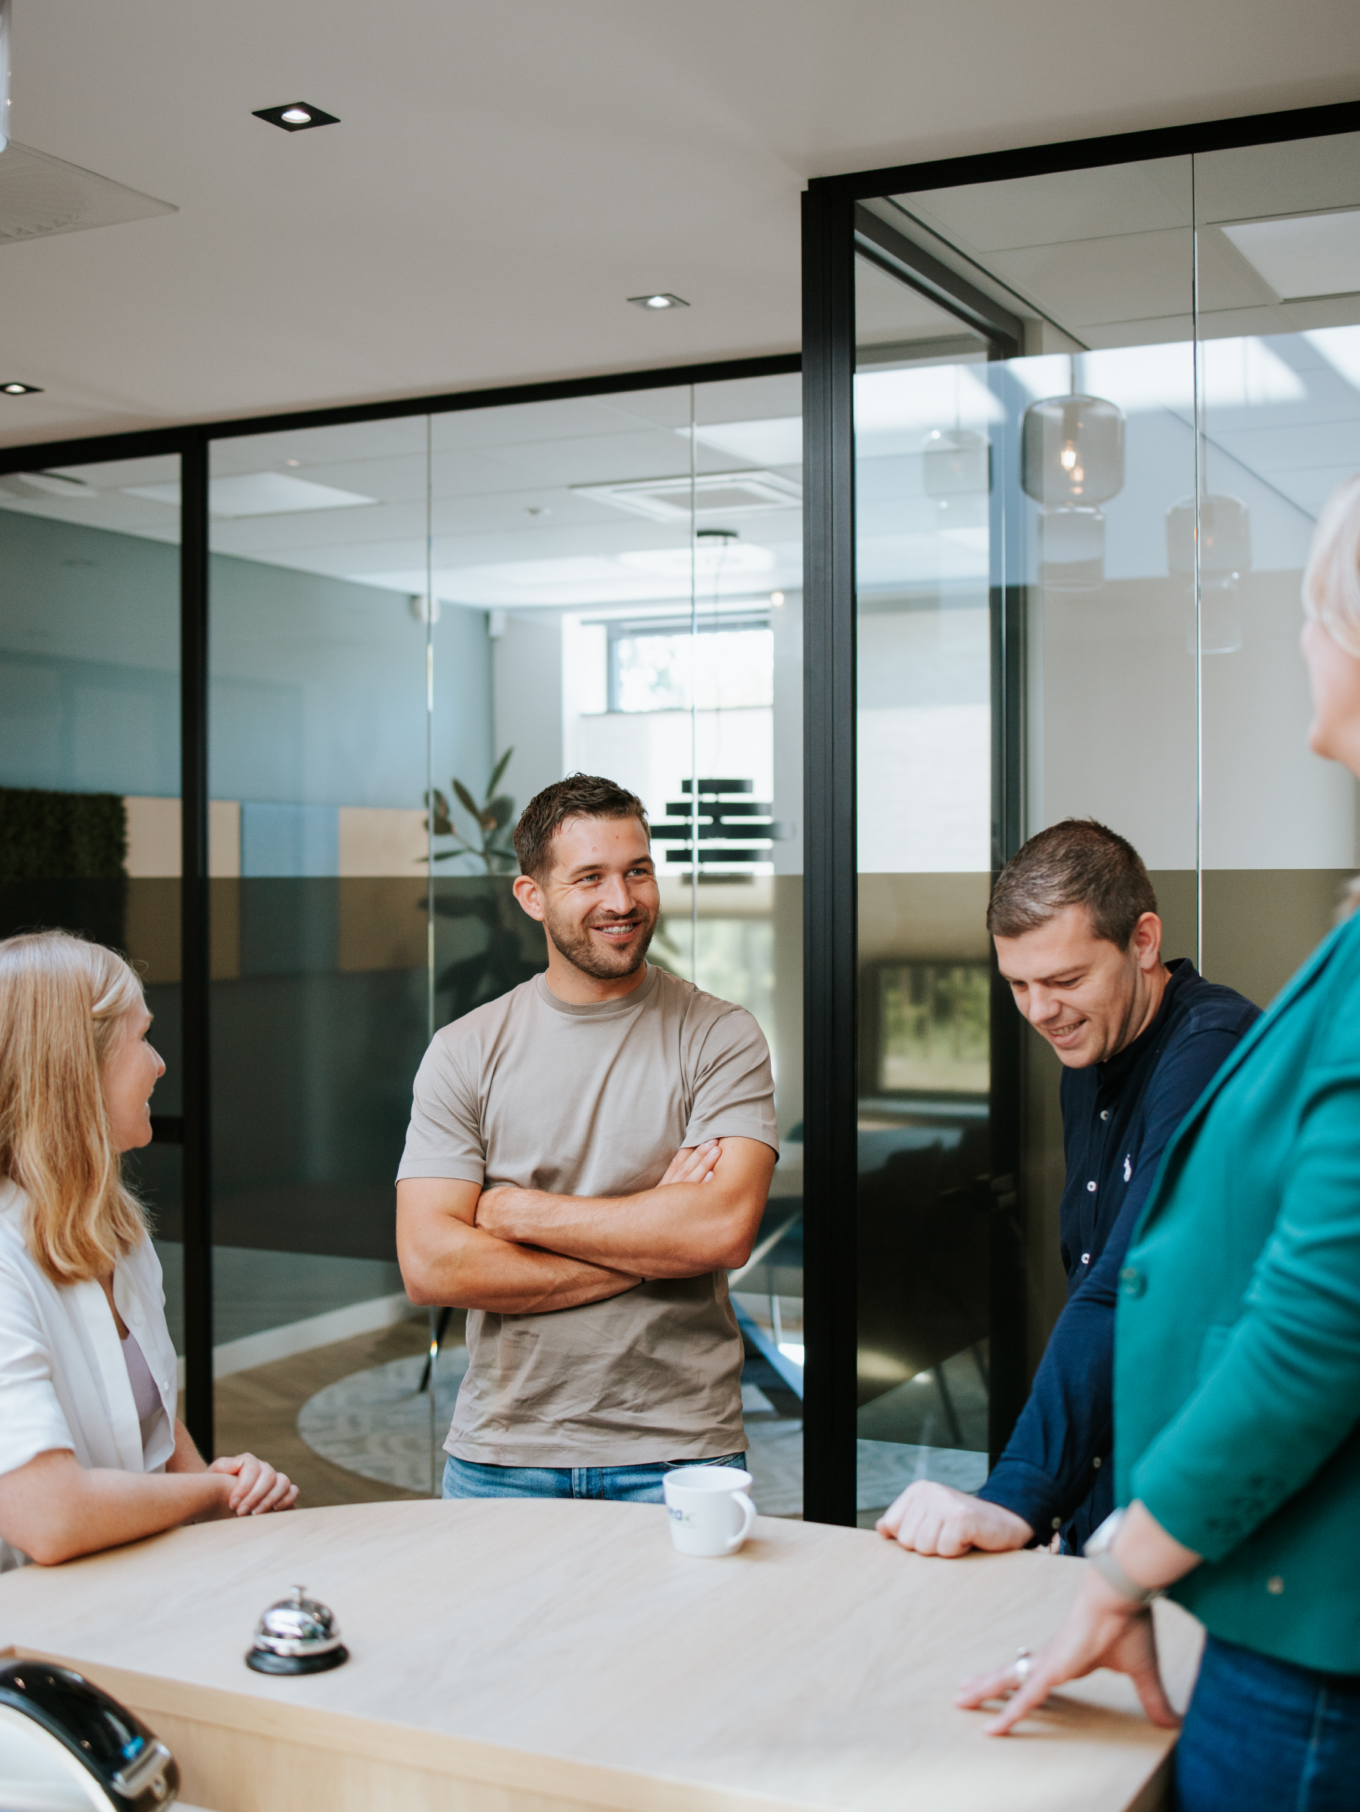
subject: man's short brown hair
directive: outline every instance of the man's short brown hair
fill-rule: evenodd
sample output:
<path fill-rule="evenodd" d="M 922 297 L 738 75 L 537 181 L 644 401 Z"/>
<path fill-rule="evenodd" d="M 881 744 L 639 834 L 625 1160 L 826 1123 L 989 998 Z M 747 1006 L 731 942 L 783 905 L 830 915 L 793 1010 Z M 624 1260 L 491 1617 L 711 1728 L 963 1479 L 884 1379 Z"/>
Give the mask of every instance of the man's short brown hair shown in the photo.
<path fill-rule="evenodd" d="M 576 773 L 543 789 L 528 802 L 513 833 L 513 842 L 522 873 L 540 881 L 551 868 L 551 843 L 563 824 L 573 818 L 637 818 L 650 842 L 650 831 L 645 807 L 639 797 L 606 778 Z"/>
<path fill-rule="evenodd" d="M 1088 908 L 1095 936 L 1126 950 L 1142 914 L 1157 911 L 1156 896 L 1145 865 L 1133 846 L 1124 838 L 1093 819 L 1069 818 L 1038 833 L 1024 844 L 999 875 L 992 892 L 987 917 L 987 931 L 998 937 L 1017 937 L 1042 926 L 1071 904 Z"/>

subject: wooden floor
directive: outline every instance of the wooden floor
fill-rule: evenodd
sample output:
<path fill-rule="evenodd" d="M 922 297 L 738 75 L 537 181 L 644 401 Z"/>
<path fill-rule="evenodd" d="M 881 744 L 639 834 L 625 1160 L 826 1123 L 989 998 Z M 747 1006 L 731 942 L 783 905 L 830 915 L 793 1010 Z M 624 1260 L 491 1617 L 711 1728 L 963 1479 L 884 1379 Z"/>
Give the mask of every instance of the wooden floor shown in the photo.
<path fill-rule="evenodd" d="M 300 1487 L 299 1507 L 405 1500 L 421 1495 L 352 1474 L 318 1456 L 298 1435 L 296 1421 L 299 1410 L 314 1393 L 346 1376 L 424 1350 L 429 1339 L 424 1319 L 404 1322 L 218 1380 L 215 1391 L 217 1452 L 225 1455 L 250 1450 L 288 1474 Z M 462 1315 L 448 1331 L 447 1345 L 463 1340 Z"/>

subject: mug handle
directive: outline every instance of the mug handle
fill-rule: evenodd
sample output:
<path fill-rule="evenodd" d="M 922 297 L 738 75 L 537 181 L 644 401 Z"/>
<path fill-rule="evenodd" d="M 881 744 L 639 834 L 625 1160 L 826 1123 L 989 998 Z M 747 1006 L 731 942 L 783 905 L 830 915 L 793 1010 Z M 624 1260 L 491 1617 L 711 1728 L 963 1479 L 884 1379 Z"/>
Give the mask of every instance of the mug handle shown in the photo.
<path fill-rule="evenodd" d="M 743 1508 L 743 1522 L 740 1531 L 728 1540 L 724 1552 L 730 1554 L 740 1548 L 751 1532 L 757 1513 L 755 1505 L 747 1493 L 739 1492 L 733 1494 L 733 1502 Z"/>

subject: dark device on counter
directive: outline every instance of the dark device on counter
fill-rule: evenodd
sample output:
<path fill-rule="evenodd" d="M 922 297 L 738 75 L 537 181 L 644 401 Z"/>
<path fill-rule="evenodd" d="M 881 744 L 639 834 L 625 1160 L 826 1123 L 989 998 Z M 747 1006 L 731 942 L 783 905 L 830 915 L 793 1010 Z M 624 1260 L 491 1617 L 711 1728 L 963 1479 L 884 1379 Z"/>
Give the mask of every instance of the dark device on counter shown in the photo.
<path fill-rule="evenodd" d="M 76 1672 L 47 1663 L 19 1661 L 0 1665 L 0 1807 L 5 1812 L 158 1812 L 176 1799 L 180 1772 L 168 1748 L 132 1713 Z"/>
<path fill-rule="evenodd" d="M 350 1658 L 330 1608 L 306 1595 L 305 1586 L 293 1586 L 291 1596 L 268 1607 L 259 1620 L 252 1647 L 244 1659 L 251 1669 L 261 1673 L 283 1675 L 307 1674 L 334 1669 Z"/>

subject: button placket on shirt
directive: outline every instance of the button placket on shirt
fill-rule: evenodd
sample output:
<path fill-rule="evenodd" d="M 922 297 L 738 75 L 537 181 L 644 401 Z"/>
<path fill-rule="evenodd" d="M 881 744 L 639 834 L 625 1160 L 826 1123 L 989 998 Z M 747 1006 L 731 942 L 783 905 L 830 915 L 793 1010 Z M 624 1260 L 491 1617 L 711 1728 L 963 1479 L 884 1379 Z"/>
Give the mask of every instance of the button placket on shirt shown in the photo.
<path fill-rule="evenodd" d="M 1098 1110 L 1091 1160 L 1094 1175 L 1087 1180 L 1088 1205 L 1085 1223 L 1083 1245 L 1091 1250 L 1095 1247 L 1098 1224 L 1099 1177 L 1106 1165 L 1106 1149 L 1108 1141 L 1112 1108 L 1107 1105 Z M 1082 1264 L 1088 1264 L 1088 1253 L 1083 1253 Z"/>

